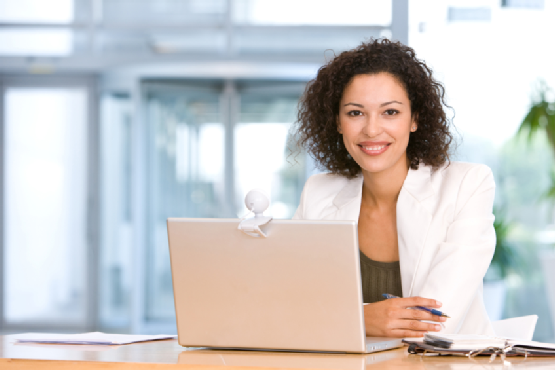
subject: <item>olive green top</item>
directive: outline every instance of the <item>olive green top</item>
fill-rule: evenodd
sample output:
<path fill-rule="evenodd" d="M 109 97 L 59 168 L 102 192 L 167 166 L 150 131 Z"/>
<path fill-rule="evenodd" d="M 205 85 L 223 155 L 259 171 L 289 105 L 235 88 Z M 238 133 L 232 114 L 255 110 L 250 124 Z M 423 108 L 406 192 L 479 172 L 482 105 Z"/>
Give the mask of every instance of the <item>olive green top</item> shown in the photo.
<path fill-rule="evenodd" d="M 375 261 L 366 256 L 364 253 L 360 252 L 361 280 L 362 284 L 363 302 L 366 303 L 372 303 L 386 299 L 381 294 L 388 293 L 402 298 L 402 288 L 399 261 L 391 262 L 383 262 Z"/>

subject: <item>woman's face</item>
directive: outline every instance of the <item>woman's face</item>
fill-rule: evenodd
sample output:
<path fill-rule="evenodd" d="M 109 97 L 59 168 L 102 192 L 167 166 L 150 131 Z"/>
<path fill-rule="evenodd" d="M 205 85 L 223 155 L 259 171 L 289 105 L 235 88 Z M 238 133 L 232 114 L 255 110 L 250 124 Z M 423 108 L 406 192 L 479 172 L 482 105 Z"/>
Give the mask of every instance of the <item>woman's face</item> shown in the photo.
<path fill-rule="evenodd" d="M 397 79 L 388 73 L 380 73 L 371 75 L 356 75 L 344 90 L 340 105 L 338 120 L 338 130 L 342 134 L 344 143 L 348 151 L 364 172 L 374 173 L 401 168 L 407 171 L 408 165 L 406 151 L 411 131 L 415 131 L 417 127 L 412 117 L 409 98 L 405 89 Z"/>

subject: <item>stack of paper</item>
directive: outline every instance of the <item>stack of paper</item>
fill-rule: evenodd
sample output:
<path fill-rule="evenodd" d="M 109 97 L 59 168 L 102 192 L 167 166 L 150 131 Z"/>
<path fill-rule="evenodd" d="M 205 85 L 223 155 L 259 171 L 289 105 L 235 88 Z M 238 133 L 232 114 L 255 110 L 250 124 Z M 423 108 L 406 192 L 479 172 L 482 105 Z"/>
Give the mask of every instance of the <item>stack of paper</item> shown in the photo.
<path fill-rule="evenodd" d="M 403 342 L 409 344 L 409 353 L 420 353 L 424 351 L 431 353 L 462 354 L 467 354 L 472 351 L 480 350 L 485 350 L 483 354 L 488 354 L 500 352 L 506 354 L 546 356 L 555 356 L 555 344 L 532 341 L 520 340 L 479 335 L 443 334 L 425 334 L 423 340 L 418 341 L 405 339 Z"/>
<path fill-rule="evenodd" d="M 90 332 L 92 333 L 72 334 L 58 334 L 36 333 L 28 333 L 11 336 L 19 343 L 32 343 L 55 344 L 73 344 L 96 345 L 118 345 L 157 340 L 170 339 L 176 338 L 176 335 L 135 335 L 113 334 L 109 334 L 98 332 Z"/>
<path fill-rule="evenodd" d="M 454 350 L 464 349 L 469 350 L 482 349 L 488 347 L 505 348 L 507 341 L 503 338 L 480 335 L 445 334 L 431 334 L 427 333 L 424 337 L 424 343 Z"/>

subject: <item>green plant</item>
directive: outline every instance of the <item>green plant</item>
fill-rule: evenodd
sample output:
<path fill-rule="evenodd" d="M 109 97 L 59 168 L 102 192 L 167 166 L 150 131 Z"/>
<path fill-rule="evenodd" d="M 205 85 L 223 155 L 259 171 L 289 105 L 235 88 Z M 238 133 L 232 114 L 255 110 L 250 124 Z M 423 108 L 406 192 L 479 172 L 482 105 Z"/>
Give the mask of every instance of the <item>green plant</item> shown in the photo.
<path fill-rule="evenodd" d="M 539 80 L 536 95 L 536 97 L 532 99 L 532 105 L 529 111 L 521 123 L 517 134 L 528 134 L 528 140 L 530 141 L 533 135 L 539 131 L 544 131 L 555 154 L 555 102 L 548 101 L 548 94 L 552 93 L 552 91 L 544 80 Z"/>
<path fill-rule="evenodd" d="M 552 90 L 544 80 L 539 80 L 536 95 L 537 96 L 532 98 L 532 104 L 530 109 L 520 125 L 517 135 L 527 135 L 527 141 L 530 144 L 534 135 L 541 132 L 545 133 L 553 154 L 555 157 L 555 101 L 548 100 L 548 95 L 553 94 Z M 550 175 L 550 186 L 540 198 L 551 202 L 552 204 L 555 203 L 555 172 L 552 168 Z"/>
<path fill-rule="evenodd" d="M 510 242 L 508 238 L 511 226 L 511 223 L 509 222 L 502 216 L 504 213 L 501 209 L 494 207 L 494 212 L 495 216 L 494 227 L 496 234 L 496 246 L 494 255 L 491 262 L 490 269 L 486 276 L 486 280 L 496 280 L 505 279 L 511 271 L 516 271 L 519 267 L 519 260 L 518 253 L 514 246 Z"/>

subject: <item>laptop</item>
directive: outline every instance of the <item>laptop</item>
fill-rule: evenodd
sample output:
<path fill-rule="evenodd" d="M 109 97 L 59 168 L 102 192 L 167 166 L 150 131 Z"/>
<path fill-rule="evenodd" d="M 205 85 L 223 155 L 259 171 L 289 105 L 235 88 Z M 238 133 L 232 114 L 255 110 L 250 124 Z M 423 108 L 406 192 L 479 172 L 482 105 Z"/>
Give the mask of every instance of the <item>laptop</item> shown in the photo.
<path fill-rule="evenodd" d="M 239 219 L 201 219 L 169 218 L 167 223 L 179 345 L 189 347 L 290 351 L 361 353 L 369 353 L 403 346 L 401 338 L 366 337 L 365 333 L 356 222 L 346 221 L 273 220 L 263 228 L 267 237 L 252 237 L 238 230 Z"/>
<path fill-rule="evenodd" d="M 325 370 L 337 369 L 346 370 L 366 370 L 367 366 L 373 366 L 377 364 L 397 359 L 402 359 L 406 356 L 404 352 L 390 351 L 367 354 L 328 353 L 306 352 L 302 353 L 296 352 L 275 351 L 271 352 L 247 351 L 235 351 L 211 349 L 197 349 L 190 351 L 183 351 L 179 353 L 177 364 L 245 367 L 291 369 L 320 369 Z"/>

